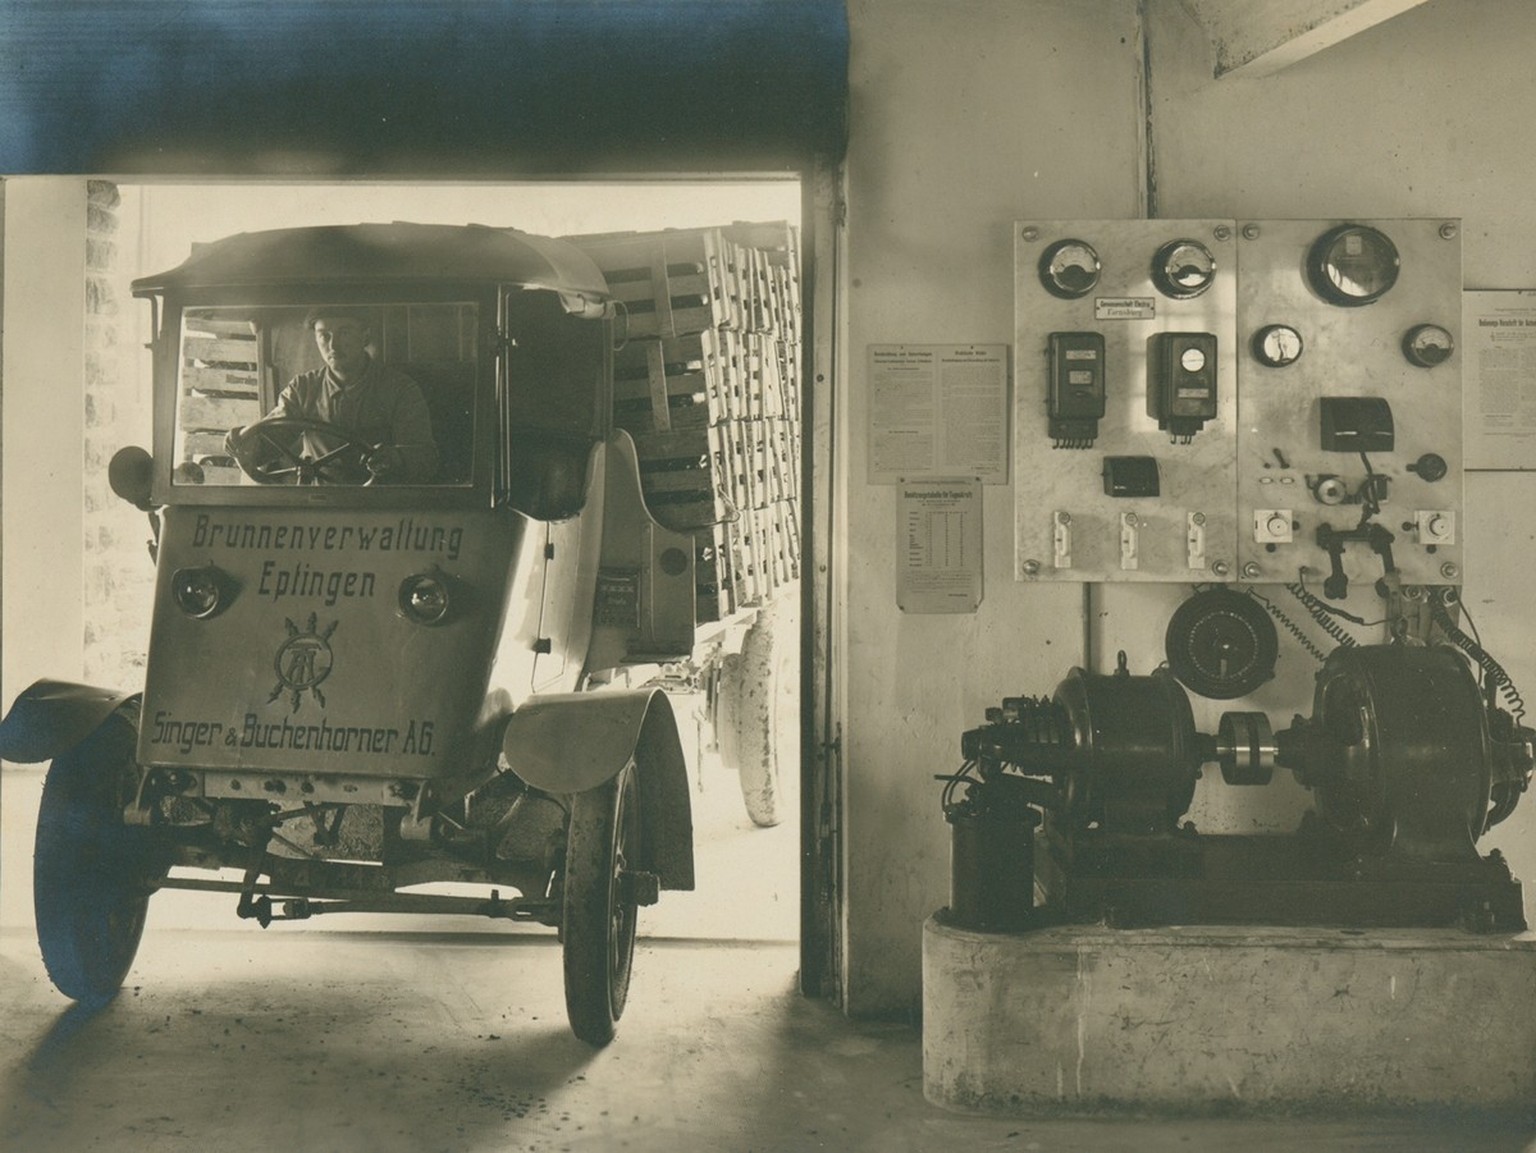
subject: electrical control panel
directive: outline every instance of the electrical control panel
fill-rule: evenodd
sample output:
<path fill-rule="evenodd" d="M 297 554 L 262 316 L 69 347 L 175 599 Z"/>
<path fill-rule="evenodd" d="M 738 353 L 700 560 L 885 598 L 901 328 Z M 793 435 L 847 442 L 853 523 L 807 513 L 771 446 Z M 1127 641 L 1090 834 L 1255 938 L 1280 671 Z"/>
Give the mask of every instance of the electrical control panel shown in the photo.
<path fill-rule="evenodd" d="M 1015 423 L 1016 578 L 1024 580 L 1302 583 L 1338 600 L 1356 583 L 1458 584 L 1462 576 L 1461 281 L 1459 226 L 1455 220 L 1294 220 L 1021 221 L 1015 225 L 1016 418 Z"/>
<path fill-rule="evenodd" d="M 1259 221 L 1238 223 L 1237 340 L 1244 346 L 1238 369 L 1239 428 L 1236 479 L 1239 510 L 1238 575 L 1248 581 L 1304 583 L 1336 600 L 1356 584 L 1371 586 L 1391 573 L 1404 585 L 1462 583 L 1462 396 L 1459 345 L 1461 318 L 1461 249 L 1458 222 L 1434 219 L 1330 221 Z M 1261 354 L 1276 325 L 1294 334 L 1295 356 L 1275 364 Z"/>
<path fill-rule="evenodd" d="M 1231 221 L 1023 221 L 1016 226 L 1016 576 L 1031 580 L 1219 581 L 1233 578 L 1237 530 L 1231 471 L 1236 451 L 1236 349 L 1232 339 L 1236 302 L 1236 241 Z"/>

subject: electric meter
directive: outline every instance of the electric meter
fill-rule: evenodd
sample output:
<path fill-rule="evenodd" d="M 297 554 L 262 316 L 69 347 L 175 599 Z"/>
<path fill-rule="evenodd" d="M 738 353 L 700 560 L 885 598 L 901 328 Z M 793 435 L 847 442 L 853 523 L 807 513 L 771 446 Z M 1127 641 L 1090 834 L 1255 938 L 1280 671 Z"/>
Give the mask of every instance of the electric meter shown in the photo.
<path fill-rule="evenodd" d="M 1039 265 L 1040 280 L 1047 291 L 1062 299 L 1078 299 L 1090 293 L 1098 283 L 1102 267 L 1098 254 L 1092 246 L 1078 239 L 1064 239 L 1048 246 L 1042 254 Z"/>
<path fill-rule="evenodd" d="M 1164 245 L 1156 252 L 1152 267 L 1152 277 L 1159 291 L 1173 299 L 1191 299 L 1206 291 L 1215 280 L 1216 264 L 1210 250 L 1196 240 L 1178 239 Z"/>
<path fill-rule="evenodd" d="M 1261 328 L 1253 335 L 1251 348 L 1255 357 L 1261 364 L 1270 367 L 1286 367 L 1296 362 L 1302 354 L 1304 343 L 1300 334 L 1294 327 L 1284 324 L 1270 324 Z"/>
<path fill-rule="evenodd" d="M 1426 323 L 1414 326 L 1403 336 L 1403 353 L 1413 365 L 1428 368 L 1435 367 L 1449 359 L 1454 350 L 1454 339 L 1450 331 L 1439 325 Z"/>
<path fill-rule="evenodd" d="M 1307 257 L 1307 274 L 1312 287 L 1325 301 L 1351 308 L 1370 304 L 1386 294 L 1396 283 L 1400 267 L 1398 250 L 1390 238 L 1379 230 L 1365 225 L 1345 224 L 1326 231 L 1313 244 Z"/>
<path fill-rule="evenodd" d="M 1175 443 L 1187 444 L 1219 411 L 1217 388 L 1217 337 L 1210 333 L 1165 333 L 1153 334 L 1148 340 L 1146 405 L 1148 413 Z"/>

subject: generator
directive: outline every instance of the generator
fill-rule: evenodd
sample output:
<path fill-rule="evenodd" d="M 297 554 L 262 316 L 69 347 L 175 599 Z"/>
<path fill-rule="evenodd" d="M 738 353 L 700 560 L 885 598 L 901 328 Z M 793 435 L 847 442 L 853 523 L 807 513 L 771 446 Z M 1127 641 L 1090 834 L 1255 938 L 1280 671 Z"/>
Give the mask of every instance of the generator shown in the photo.
<path fill-rule="evenodd" d="M 1009 931 L 1066 923 L 1101 923 L 1124 928 L 1177 924 L 1248 924 L 1350 927 L 1457 927 L 1480 932 L 1520 932 L 1526 928 L 1520 888 L 1497 850 L 1480 856 L 1475 844 L 1487 830 L 1510 815 L 1532 778 L 1534 733 L 1493 701 L 1462 650 L 1447 644 L 1343 645 L 1329 653 L 1316 677 L 1310 717 L 1295 716 L 1279 731 L 1264 712 L 1226 711 L 1213 734 L 1197 731 L 1186 690 L 1167 667 L 1132 676 L 1122 651 L 1111 675 L 1073 668 L 1049 697 L 1012 696 L 987 712 L 985 724 L 961 735 L 963 767 L 944 780 L 943 807 L 952 835 L 950 922 L 964 928 Z M 1200 775 L 1210 766 L 1233 788 L 1263 788 L 1283 769 L 1313 794 L 1314 805 L 1293 834 L 1203 834 L 1185 819 Z"/>

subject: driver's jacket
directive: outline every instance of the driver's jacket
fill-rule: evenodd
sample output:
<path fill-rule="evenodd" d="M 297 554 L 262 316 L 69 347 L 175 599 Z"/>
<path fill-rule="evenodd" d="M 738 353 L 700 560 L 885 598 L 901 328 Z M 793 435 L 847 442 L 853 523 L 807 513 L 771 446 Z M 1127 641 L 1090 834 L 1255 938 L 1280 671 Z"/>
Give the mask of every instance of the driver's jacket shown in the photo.
<path fill-rule="evenodd" d="M 392 445 L 400 451 L 402 463 L 399 475 L 390 478 L 405 483 L 423 483 L 431 480 L 437 471 L 439 458 L 426 403 L 414 380 L 371 359 L 363 376 L 344 385 L 334 377 L 329 368 L 307 372 L 294 377 L 282 391 L 270 415 L 313 420 L 334 424 L 372 445 Z"/>

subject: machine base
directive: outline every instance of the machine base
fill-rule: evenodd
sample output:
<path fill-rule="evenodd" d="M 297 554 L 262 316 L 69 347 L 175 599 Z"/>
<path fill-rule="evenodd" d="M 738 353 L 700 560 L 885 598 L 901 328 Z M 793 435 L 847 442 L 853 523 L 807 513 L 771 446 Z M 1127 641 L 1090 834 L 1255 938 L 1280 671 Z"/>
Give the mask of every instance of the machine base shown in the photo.
<path fill-rule="evenodd" d="M 1498 853 L 1454 862 L 1419 861 L 1390 852 L 1377 857 L 1356 857 L 1320 836 L 1218 836 L 1102 837 L 1082 833 L 1070 869 L 1041 862 L 1051 914 L 1040 922 L 1105 923 L 1120 928 L 1205 924 L 1371 928 L 1457 928 L 1480 932 L 1518 933 L 1526 930 L 1521 888 Z"/>
<path fill-rule="evenodd" d="M 1473 934 L 1451 929 L 1371 930 L 1212 926 L 1128 930 L 1069 925 L 1018 933 L 982 933 L 952 927 L 942 911 L 925 922 L 923 938 L 923 1063 L 925 1096 L 935 1104 L 959 1110 L 1038 1114 L 1124 1109 L 1181 1112 L 1282 1109 L 1361 1111 L 1433 1107 L 1525 1110 L 1536 1095 L 1536 935 Z"/>

